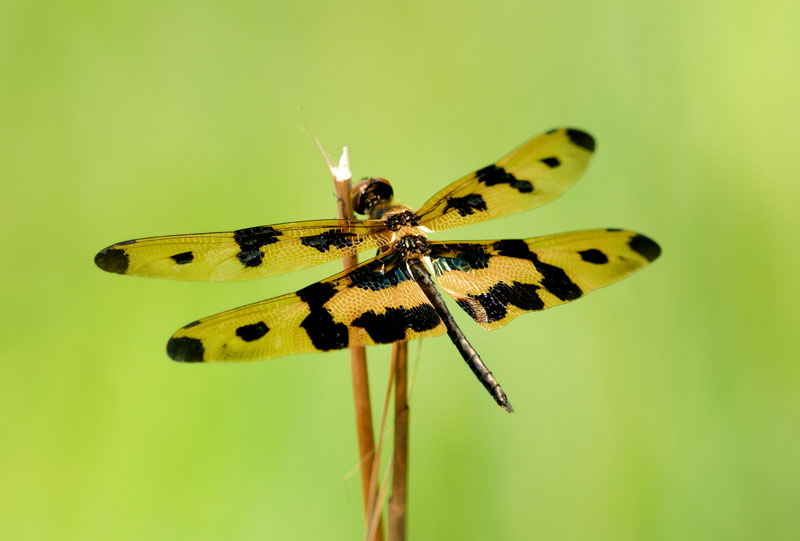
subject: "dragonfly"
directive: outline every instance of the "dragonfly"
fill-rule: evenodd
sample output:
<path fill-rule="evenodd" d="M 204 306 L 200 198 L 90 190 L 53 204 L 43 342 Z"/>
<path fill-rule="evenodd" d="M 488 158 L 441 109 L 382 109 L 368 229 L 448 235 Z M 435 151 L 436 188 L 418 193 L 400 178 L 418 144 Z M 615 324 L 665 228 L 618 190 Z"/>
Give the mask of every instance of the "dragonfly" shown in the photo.
<path fill-rule="evenodd" d="M 175 361 L 195 363 L 268 359 L 293 354 L 328 351 L 439 336 L 446 333 L 480 382 L 502 409 L 513 411 L 505 392 L 457 324 L 435 283 L 483 329 L 498 330 L 523 313 L 538 311 L 578 299 L 593 290 L 611 284 L 654 261 L 661 252 L 659 245 L 643 234 L 613 227 L 530 238 L 480 241 L 429 241 L 428 234 L 511 215 L 538 207 L 558 197 L 583 174 L 595 149 L 595 138 L 580 129 L 557 128 L 533 138 L 494 163 L 461 178 L 439 191 L 417 210 L 393 203 L 393 189 L 387 180 L 375 177 L 362 180 L 352 189 L 353 208 L 366 219 L 331 219 L 265 225 L 224 232 L 150 237 L 119 242 L 101 250 L 93 260 L 101 270 L 119 274 L 201 281 L 230 281 L 256 279 L 313 266 L 367 250 L 377 250 L 376 256 L 298 291 L 209 316 L 184 325 L 167 341 L 167 354 Z"/>

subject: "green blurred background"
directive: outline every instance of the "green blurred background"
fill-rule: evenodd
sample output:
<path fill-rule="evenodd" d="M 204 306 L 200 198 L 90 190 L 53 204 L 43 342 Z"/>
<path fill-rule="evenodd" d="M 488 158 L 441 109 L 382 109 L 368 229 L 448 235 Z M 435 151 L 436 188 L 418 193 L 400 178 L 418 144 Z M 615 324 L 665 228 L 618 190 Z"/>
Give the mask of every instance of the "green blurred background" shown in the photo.
<path fill-rule="evenodd" d="M 5 2 L 0 3 L 0 212 L 3 251 L 0 357 L 0 536 L 4 539 L 360 539 L 363 529 L 348 353 L 305 355 L 249 364 L 188 366 L 170 362 L 163 349 L 176 328 L 201 316 L 297 289 L 339 270 L 337 263 L 263 281 L 226 284 L 182 283 L 103 274 L 91 263 L 96 250 L 119 240 L 161 234 L 222 230 L 335 215 L 330 178 L 295 109 L 299 106 L 331 154 L 349 144 L 354 174 L 389 177 L 401 201 L 417 207 L 444 184 L 495 159 L 533 135 L 564 124 L 595 134 L 599 151 L 583 179 L 559 200 L 537 211 L 441 235 L 437 239 L 513 238 L 602 226 L 633 228 L 660 241 L 664 255 L 641 273 L 568 306 L 518 319 L 500 332 L 485 333 L 460 312 L 455 316 L 502 383 L 517 411 L 509 416 L 492 404 L 445 337 L 424 342 L 412 391 L 409 539 L 708 540 L 797 539 L 800 531 L 800 376 L 798 369 L 798 159 L 800 7 L 796 2 L 461 2 L 98 2 Z M 388 368 L 388 347 L 369 350 L 374 402 L 382 400 Z"/>

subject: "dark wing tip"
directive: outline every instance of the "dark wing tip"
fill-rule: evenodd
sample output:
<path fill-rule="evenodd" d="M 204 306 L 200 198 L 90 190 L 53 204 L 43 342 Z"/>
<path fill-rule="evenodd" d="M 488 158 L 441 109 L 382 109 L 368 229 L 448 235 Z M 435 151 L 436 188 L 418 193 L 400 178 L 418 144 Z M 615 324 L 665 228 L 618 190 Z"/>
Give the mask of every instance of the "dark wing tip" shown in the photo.
<path fill-rule="evenodd" d="M 167 348 L 167 353 L 171 359 L 180 362 L 203 362 L 204 348 L 201 340 L 188 337 L 173 337 L 168 341 Z"/>
<path fill-rule="evenodd" d="M 125 274 L 129 265 L 129 256 L 124 250 L 111 247 L 109 247 L 102 250 L 95 256 L 94 261 L 97 266 L 103 270 L 109 272 L 121 274 Z"/>
<path fill-rule="evenodd" d="M 661 253 L 661 248 L 655 241 L 641 234 L 637 234 L 632 237 L 628 243 L 631 249 L 639 254 L 651 262 L 658 258 Z"/>
<path fill-rule="evenodd" d="M 581 130 L 572 128 L 566 128 L 567 135 L 574 144 L 583 148 L 593 153 L 596 147 L 595 139 L 589 134 Z"/>

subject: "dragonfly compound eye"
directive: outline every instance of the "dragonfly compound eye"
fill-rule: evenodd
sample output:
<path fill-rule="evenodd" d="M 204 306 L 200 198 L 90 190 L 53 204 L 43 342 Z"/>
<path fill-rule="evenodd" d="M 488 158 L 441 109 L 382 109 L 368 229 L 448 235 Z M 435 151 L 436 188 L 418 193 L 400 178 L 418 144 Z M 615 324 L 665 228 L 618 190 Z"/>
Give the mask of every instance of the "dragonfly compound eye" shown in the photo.
<path fill-rule="evenodd" d="M 388 180 L 381 178 L 374 177 L 363 179 L 351 189 L 351 197 L 353 208 L 356 213 L 364 215 L 368 215 L 379 206 L 386 205 L 392 201 L 393 195 L 393 190 Z"/>

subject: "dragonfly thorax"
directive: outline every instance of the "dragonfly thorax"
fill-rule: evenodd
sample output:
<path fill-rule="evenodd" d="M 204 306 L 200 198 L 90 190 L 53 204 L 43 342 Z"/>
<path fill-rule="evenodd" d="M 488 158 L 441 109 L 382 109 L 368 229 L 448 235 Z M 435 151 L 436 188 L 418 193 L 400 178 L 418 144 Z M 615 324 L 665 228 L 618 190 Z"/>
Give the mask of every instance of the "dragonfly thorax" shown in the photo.
<path fill-rule="evenodd" d="M 416 229 L 419 224 L 419 220 L 417 216 L 412 210 L 407 207 L 399 206 L 395 206 L 386 211 L 383 215 L 382 218 L 388 230 L 394 232 L 399 232 L 405 228 L 411 228 Z M 410 234 L 419 234 L 416 231 Z"/>
<path fill-rule="evenodd" d="M 428 255 L 430 248 L 428 240 L 424 235 L 407 235 L 398 239 L 392 249 L 403 258 L 408 258 L 415 255 Z"/>

